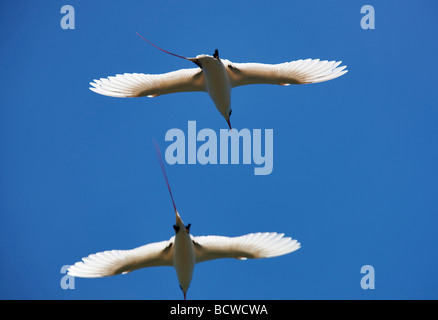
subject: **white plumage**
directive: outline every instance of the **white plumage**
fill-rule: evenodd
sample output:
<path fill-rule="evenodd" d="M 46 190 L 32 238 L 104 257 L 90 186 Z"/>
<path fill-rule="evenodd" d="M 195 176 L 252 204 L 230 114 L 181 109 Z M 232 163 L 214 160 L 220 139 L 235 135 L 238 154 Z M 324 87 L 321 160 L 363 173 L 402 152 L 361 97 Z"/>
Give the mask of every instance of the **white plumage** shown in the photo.
<path fill-rule="evenodd" d="M 157 74 L 153 75 L 138 73 L 131 73 L 119 74 L 115 76 L 100 79 L 90 83 L 93 87 L 89 89 L 103 95 L 114 97 L 141 97 L 145 96 L 152 97 L 176 92 L 195 91 L 205 91 L 205 87 L 203 74 L 199 68 L 193 68 L 189 69 L 184 69 L 163 74 Z"/>
<path fill-rule="evenodd" d="M 252 233 L 242 236 L 236 237 L 214 236 L 203 236 L 195 237 L 190 235 L 194 248 L 196 264 L 202 262 L 215 259 L 228 258 L 233 258 L 243 260 L 247 259 L 268 258 L 284 255 L 300 249 L 300 243 L 283 234 L 264 232 L 266 233 Z M 119 274 L 125 274 L 137 269 L 156 266 L 174 266 L 173 256 L 175 235 L 170 240 L 148 244 L 131 250 L 110 250 L 92 254 L 73 265 L 69 267 L 68 274 L 76 277 L 93 278 L 111 276 Z"/>
<path fill-rule="evenodd" d="M 97 79 L 90 83 L 92 91 L 104 95 L 114 97 L 155 97 L 161 95 L 179 92 L 201 91 L 208 92 L 216 107 L 225 119 L 231 129 L 230 121 L 231 109 L 231 89 L 239 86 L 253 84 L 272 84 L 283 85 L 316 83 L 331 80 L 341 76 L 347 72 L 346 66 L 339 66 L 342 62 L 313 59 L 300 60 L 277 64 L 247 63 L 234 63 L 225 59 L 220 59 L 217 49 L 213 55 L 199 55 L 195 58 L 187 58 L 169 52 L 155 46 L 165 52 L 194 62 L 199 68 L 184 69 L 162 74 L 125 73 L 106 78 Z"/>
<path fill-rule="evenodd" d="M 158 266 L 173 266 L 176 271 L 179 283 L 184 295 L 184 300 L 192 278 L 195 264 L 210 260 L 225 258 L 233 258 L 243 260 L 248 259 L 269 258 L 287 254 L 300 249 L 300 243 L 291 238 L 275 232 L 253 233 L 237 237 L 213 236 L 191 236 L 190 231 L 190 224 L 186 226 L 183 222 L 177 210 L 170 187 L 159 150 L 157 145 L 157 152 L 163 173 L 174 207 L 176 222 L 174 226 L 175 235 L 168 240 L 149 244 L 130 250 L 111 250 L 89 255 L 68 268 L 68 274 L 76 277 L 93 278 L 111 276 L 119 274 L 125 274 L 137 269 Z"/>

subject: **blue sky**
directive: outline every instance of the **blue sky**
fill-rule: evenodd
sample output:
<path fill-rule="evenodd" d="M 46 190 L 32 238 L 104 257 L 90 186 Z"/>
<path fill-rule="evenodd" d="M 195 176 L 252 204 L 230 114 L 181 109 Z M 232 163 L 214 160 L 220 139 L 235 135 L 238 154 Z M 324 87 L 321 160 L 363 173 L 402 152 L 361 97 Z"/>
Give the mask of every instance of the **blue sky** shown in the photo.
<path fill-rule="evenodd" d="M 236 236 L 259 231 L 282 232 L 301 241 L 301 250 L 278 258 L 246 261 L 218 260 L 197 265 L 187 298 L 193 299 L 438 299 L 437 213 L 438 114 L 436 16 L 437 4 L 433 1 L 303 1 L 201 1 L 11 1 L 2 4 L 0 24 L 3 39 L 0 48 L 0 220 L 0 299 L 182 299 L 173 268 L 148 268 L 123 276 L 100 279 L 76 279 L 74 291 L 61 289 L 61 266 L 71 264 L 88 254 L 109 249 L 128 249 L 173 236 L 174 213 L 152 143 L 155 138 L 164 152 L 169 143 L 164 141 L 165 132 L 175 127 L 187 132 L 187 122 L 195 119 L 198 129 L 210 128 L 218 132 L 228 126 L 205 93 L 181 93 L 150 99 L 119 99 L 100 96 L 87 89 L 90 80 L 126 72 L 161 73 L 192 66 L 187 62 L 160 52 L 137 37 L 136 31 L 163 48 L 183 55 L 212 54 L 217 47 L 221 57 L 237 62 L 278 63 L 307 58 L 342 60 L 350 70 L 344 77 L 325 83 L 288 87 L 261 85 L 235 88 L 232 97 L 232 125 L 237 129 L 274 129 L 274 170 L 269 176 L 254 176 L 253 165 L 165 165 L 182 220 L 192 224 L 192 234 Z M 373 4 L 376 14 L 376 30 L 363 30 L 360 26 L 362 5 Z M 75 8 L 75 30 L 64 30 L 60 28 L 61 6 L 68 3 Z M 372 265 L 375 270 L 375 290 L 363 290 L 360 285 L 362 265 Z"/>

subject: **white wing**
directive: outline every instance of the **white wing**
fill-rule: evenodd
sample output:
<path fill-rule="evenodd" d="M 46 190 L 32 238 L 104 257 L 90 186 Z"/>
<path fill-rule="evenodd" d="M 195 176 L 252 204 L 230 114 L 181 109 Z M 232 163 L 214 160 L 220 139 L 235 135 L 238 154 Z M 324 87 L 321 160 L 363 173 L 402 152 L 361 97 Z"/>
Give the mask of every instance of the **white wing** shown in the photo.
<path fill-rule="evenodd" d="M 193 237 L 196 259 L 197 263 L 209 260 L 224 258 L 234 258 L 238 259 L 257 258 L 265 258 L 283 255 L 290 253 L 300 248 L 300 243 L 288 237 L 283 237 L 285 234 L 269 233 L 253 233 L 238 237 L 208 236 Z"/>
<path fill-rule="evenodd" d="M 183 69 L 163 74 L 157 74 L 127 73 L 100 79 L 89 83 L 93 86 L 89 89 L 103 95 L 114 97 L 140 97 L 144 96 L 153 97 L 160 95 L 178 92 L 193 91 L 205 91 L 204 76 L 201 68 L 193 68 L 189 69 Z"/>
<path fill-rule="evenodd" d="M 278 64 L 244 63 L 234 63 L 227 61 L 225 63 L 230 81 L 232 87 L 251 84 L 275 84 L 282 85 L 297 84 L 316 83 L 334 79 L 346 73 L 346 66 L 338 67 L 342 61 L 321 61 L 318 59 L 307 59 L 305 60 L 300 60 Z"/>
<path fill-rule="evenodd" d="M 113 250 L 96 253 L 82 259 L 83 261 L 78 262 L 68 268 L 68 274 L 76 277 L 93 278 L 109 276 L 120 274 L 124 274 L 140 268 L 159 266 L 173 266 L 173 246 L 174 236 L 170 240 L 149 244 L 130 250 Z"/>

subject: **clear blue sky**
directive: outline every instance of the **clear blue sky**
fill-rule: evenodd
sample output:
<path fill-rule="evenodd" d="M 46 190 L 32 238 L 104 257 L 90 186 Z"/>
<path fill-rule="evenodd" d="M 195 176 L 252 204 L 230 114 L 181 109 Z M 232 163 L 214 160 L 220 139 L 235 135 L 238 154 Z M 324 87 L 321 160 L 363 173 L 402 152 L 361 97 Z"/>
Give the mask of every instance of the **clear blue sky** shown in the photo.
<path fill-rule="evenodd" d="M 246 261 L 218 260 L 197 265 L 188 299 L 403 299 L 438 298 L 437 260 L 438 187 L 437 32 L 436 1 L 272 1 L 70 1 L 12 1 L 2 3 L 0 26 L 3 34 L 0 49 L 0 299 L 182 299 L 173 268 L 148 268 L 123 276 L 100 279 L 76 279 L 74 291 L 60 288 L 61 266 L 74 263 L 87 254 L 110 249 L 127 249 L 172 237 L 175 214 L 154 152 L 154 137 L 165 151 L 164 134 L 173 127 L 187 131 L 187 121 L 196 119 L 198 128 L 224 129 L 227 125 L 205 93 L 182 93 L 150 99 L 119 99 L 100 96 L 87 89 L 92 79 L 127 72 L 160 73 L 193 66 L 187 62 L 162 53 L 136 36 L 137 31 L 158 45 L 182 55 L 212 54 L 217 47 L 221 57 L 237 62 L 279 63 L 308 57 L 344 61 L 350 73 L 330 82 L 301 86 L 247 86 L 232 90 L 233 126 L 238 129 L 274 129 L 274 169 L 270 176 L 254 176 L 253 165 L 166 165 L 175 200 L 184 221 L 192 224 L 192 234 L 236 236 L 257 231 L 283 232 L 301 241 L 301 250 L 279 258 Z M 367 3 L 375 6 L 376 30 L 362 30 L 360 8 Z M 60 9 L 65 4 L 74 5 L 76 30 L 62 30 Z M 361 266 L 372 265 L 375 269 L 375 290 L 361 290 Z"/>

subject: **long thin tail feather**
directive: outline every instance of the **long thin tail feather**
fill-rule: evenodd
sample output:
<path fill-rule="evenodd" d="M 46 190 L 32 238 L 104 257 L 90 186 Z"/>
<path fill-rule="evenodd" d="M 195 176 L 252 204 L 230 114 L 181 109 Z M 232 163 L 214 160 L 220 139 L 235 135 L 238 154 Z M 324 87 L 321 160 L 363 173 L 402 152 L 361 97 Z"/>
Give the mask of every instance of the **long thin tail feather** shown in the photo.
<path fill-rule="evenodd" d="M 154 140 L 155 147 L 157 155 L 161 169 L 163 174 L 169 191 L 172 201 L 175 212 L 176 214 L 177 212 L 177 211 L 175 203 L 170 186 L 165 169 L 164 164 L 160 150 L 158 143 Z"/>
<path fill-rule="evenodd" d="M 137 32 L 137 35 L 140 36 L 140 37 L 151 45 L 160 50 L 171 55 L 184 59 L 188 60 L 188 58 L 180 55 L 175 54 L 171 52 L 165 50 L 157 46 L 142 36 Z"/>

